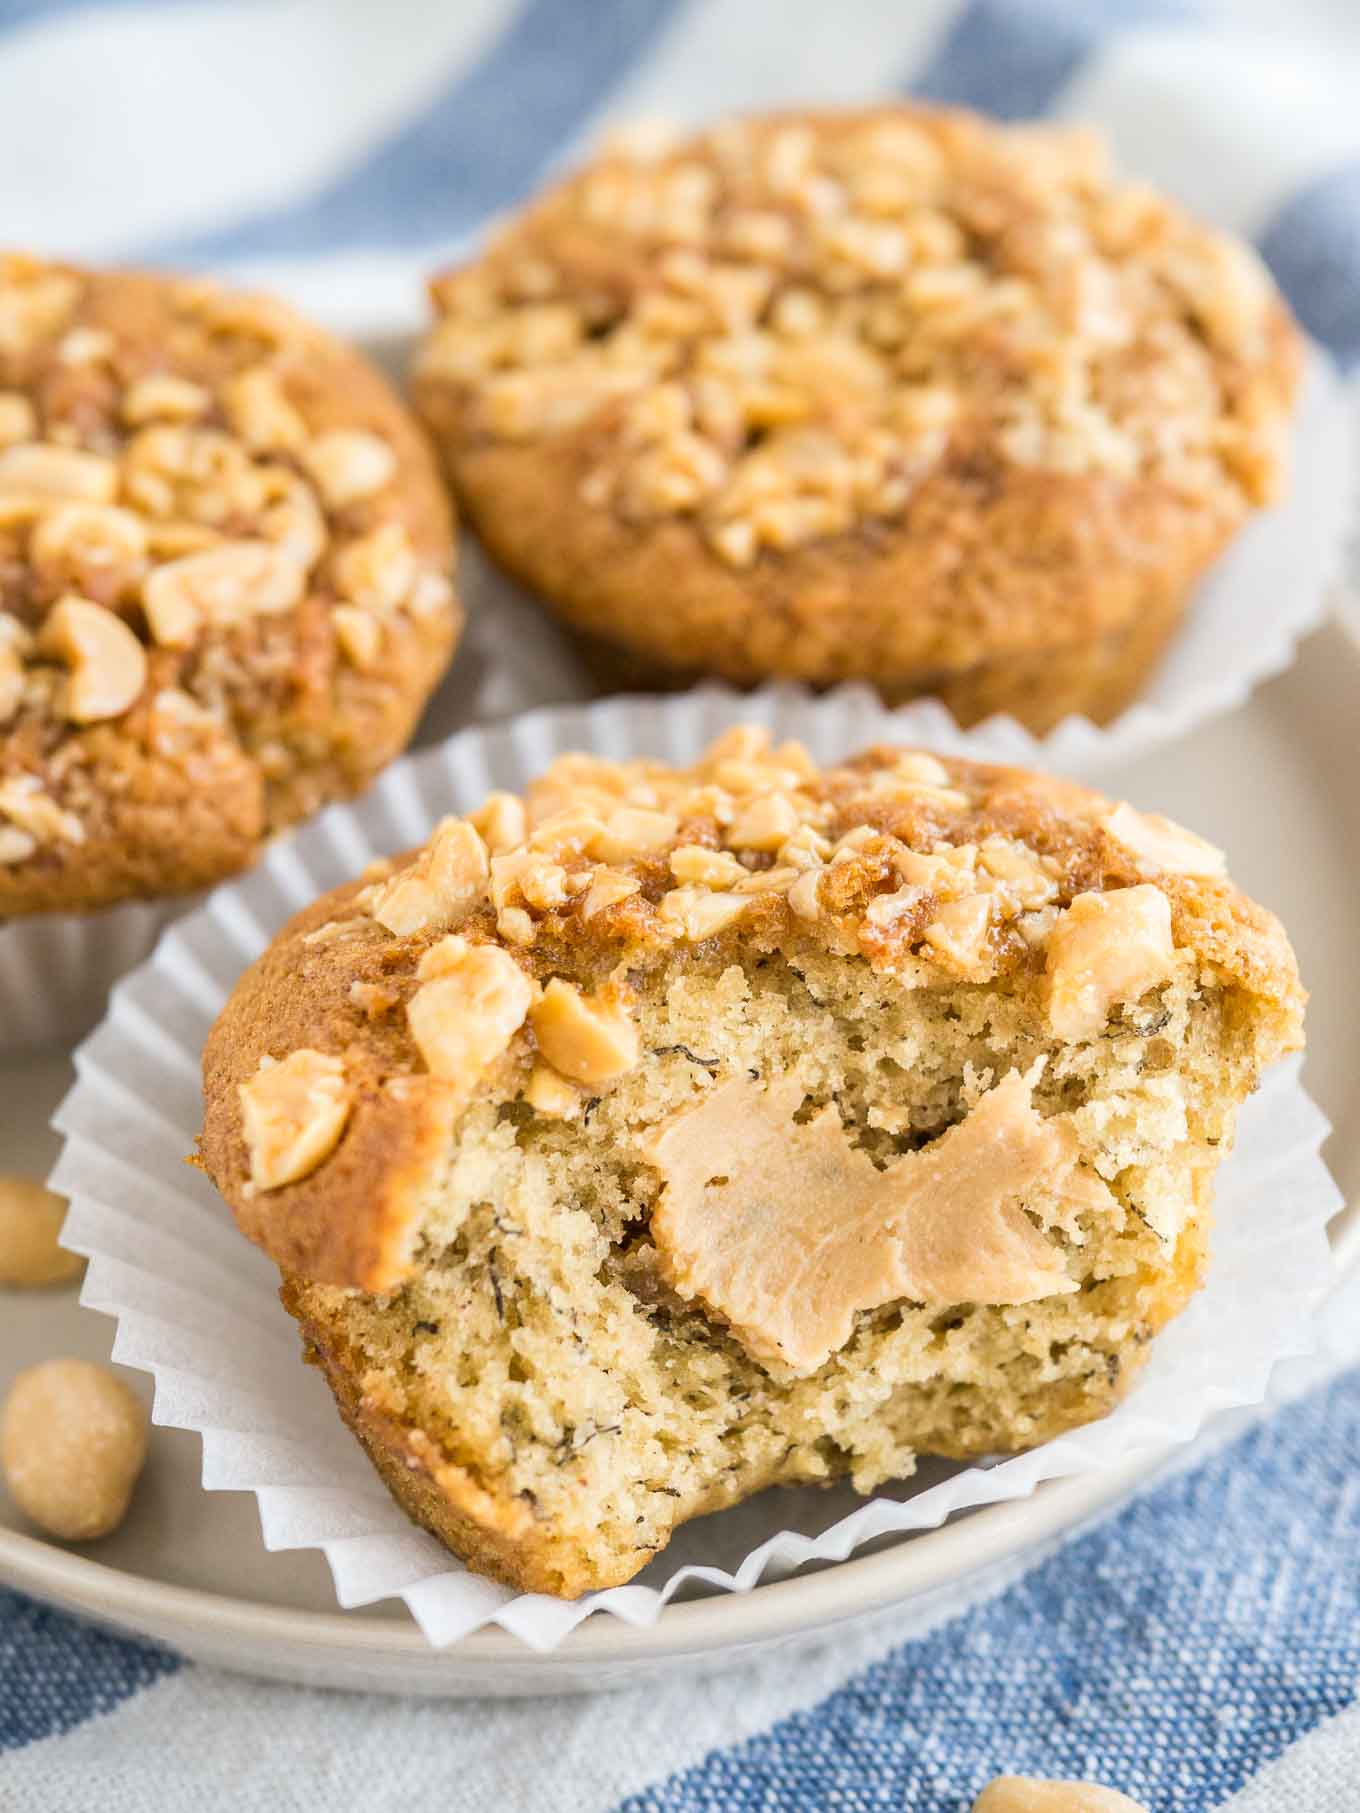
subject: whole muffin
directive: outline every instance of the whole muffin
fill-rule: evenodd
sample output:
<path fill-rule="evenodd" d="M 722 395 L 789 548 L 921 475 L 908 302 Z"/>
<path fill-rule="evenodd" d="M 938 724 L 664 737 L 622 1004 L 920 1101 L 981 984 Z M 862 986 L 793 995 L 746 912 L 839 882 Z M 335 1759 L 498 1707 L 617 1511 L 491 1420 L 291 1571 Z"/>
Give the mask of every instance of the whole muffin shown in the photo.
<path fill-rule="evenodd" d="M 615 149 L 529 206 L 474 263 L 434 279 L 437 323 L 418 360 L 414 389 L 471 519 L 497 560 L 594 642 L 611 679 L 868 680 L 891 702 L 934 693 L 966 724 L 1003 709 L 1041 733 L 1071 711 L 1107 720 L 1134 695 L 1171 637 L 1201 574 L 1249 514 L 1278 489 L 1302 342 L 1266 273 L 1247 247 L 1201 225 L 1146 187 L 1118 179 L 1091 134 L 1046 126 L 1006 127 L 964 112 L 894 107 L 730 121 L 679 145 Z"/>
<path fill-rule="evenodd" d="M 453 649 L 460 619 L 451 584 L 453 545 L 450 513 L 426 439 L 387 383 L 359 354 L 274 300 L 164 275 L 84 270 L 14 255 L 0 258 L 0 918 L 182 893 L 244 867 L 272 833 L 333 799 L 354 793 L 403 748 Z"/>
<path fill-rule="evenodd" d="M 473 1566 L 529 1590 L 568 1594 L 629 1579 L 685 1520 L 777 1483 L 850 1477 L 861 1491 L 912 1472 L 918 1452 L 967 1457 L 1030 1446 L 1110 1410 L 1204 1276 L 1216 1165 L 1231 1146 L 1236 1110 L 1268 1062 L 1301 1044 L 1303 995 L 1282 928 L 1227 880 L 1221 853 L 1168 821 L 1053 778 L 884 746 L 824 771 L 800 748 L 739 728 L 688 769 L 565 756 L 527 792 L 441 824 L 426 848 L 323 898 L 287 926 L 237 986 L 205 1048 L 202 1160 L 245 1231 L 284 1271 L 284 1298 L 341 1409 L 401 1504 Z"/>

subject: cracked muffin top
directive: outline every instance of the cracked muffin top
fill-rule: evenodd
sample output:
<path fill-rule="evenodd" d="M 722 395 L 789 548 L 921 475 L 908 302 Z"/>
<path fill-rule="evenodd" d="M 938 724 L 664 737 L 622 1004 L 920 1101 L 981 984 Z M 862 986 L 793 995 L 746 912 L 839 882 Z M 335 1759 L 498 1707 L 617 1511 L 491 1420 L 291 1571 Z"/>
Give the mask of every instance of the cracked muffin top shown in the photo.
<path fill-rule="evenodd" d="M 475 522 L 498 558 L 584 630 L 653 663 L 749 681 L 780 673 L 821 683 L 863 674 L 890 695 L 941 689 L 970 667 L 1117 631 L 1168 593 L 1177 600 L 1243 518 L 1278 490 L 1300 341 L 1267 274 L 1248 247 L 1197 222 L 1146 186 L 1118 178 L 1094 135 L 1066 128 L 1002 126 L 962 112 L 897 107 L 728 121 L 686 142 L 625 141 L 529 206 L 475 262 L 434 279 L 436 323 L 417 364 L 416 389 Z M 525 522 L 531 491 L 552 533 Z"/>
<path fill-rule="evenodd" d="M 360 787 L 404 746 L 453 649 L 460 618 L 451 583 L 453 526 L 424 437 L 384 380 L 357 353 L 274 300 L 191 280 L 128 272 L 97 272 L 12 255 L 0 257 L 0 917 L 178 893 L 241 869 L 273 831 Z"/>

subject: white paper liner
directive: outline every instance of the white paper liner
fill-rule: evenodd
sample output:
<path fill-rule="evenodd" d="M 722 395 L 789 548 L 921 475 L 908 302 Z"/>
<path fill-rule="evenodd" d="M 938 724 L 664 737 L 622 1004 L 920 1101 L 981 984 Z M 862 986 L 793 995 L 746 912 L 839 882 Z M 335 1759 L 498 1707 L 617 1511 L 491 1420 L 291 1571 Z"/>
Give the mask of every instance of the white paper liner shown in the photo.
<path fill-rule="evenodd" d="M 131 903 L 90 914 L 46 914 L 0 923 L 0 1060 L 40 1049 L 68 1049 L 94 1026 L 104 1013 L 113 984 L 150 953 L 162 928 L 195 903 L 196 896 L 185 899 Z"/>
<path fill-rule="evenodd" d="M 1040 1481 L 1103 1469 L 1135 1452 L 1188 1442 L 1217 1410 L 1260 1402 L 1276 1361 L 1311 1349 L 1314 1308 L 1333 1277 L 1325 1226 L 1342 1200 L 1318 1154 L 1328 1126 L 1299 1083 L 1297 1064 L 1279 1067 L 1243 1112 L 1238 1147 L 1220 1175 L 1215 1255 L 1207 1287 L 1158 1342 L 1148 1367 L 1124 1403 L 1105 1420 L 990 1467 L 925 1462 L 918 1479 L 863 1501 L 846 1488 L 776 1490 L 684 1528 L 638 1581 L 568 1603 L 513 1591 L 474 1576 L 399 1511 L 341 1424 L 320 1375 L 300 1365 L 295 1328 L 277 1301 L 275 1267 L 239 1236 L 214 1188 L 184 1163 L 200 1124 L 199 1053 L 210 1024 L 240 972 L 285 917 L 374 858 L 417 842 L 442 813 L 468 810 L 492 787 L 517 788 L 564 749 L 583 748 L 620 760 L 645 753 L 687 760 L 730 723 L 757 720 L 829 760 L 891 734 L 986 758 L 1010 753 L 1006 733 L 942 729 L 936 707 L 887 713 L 866 690 L 846 688 L 813 701 L 789 688 L 744 697 L 713 688 L 661 701 L 619 700 L 531 713 L 503 726 L 466 732 L 391 769 L 358 806 L 332 808 L 166 934 L 152 959 L 115 989 L 109 1018 L 76 1054 L 77 1082 L 55 1118 L 67 1141 L 53 1181 L 73 1202 L 62 1239 L 91 1258 L 81 1301 L 119 1318 L 114 1358 L 155 1374 L 155 1421 L 201 1432 L 205 1487 L 256 1492 L 268 1548 L 322 1547 L 345 1607 L 399 1594 L 435 1646 L 493 1620 L 534 1648 L 551 1648 L 593 1610 L 648 1625 L 680 1589 L 744 1590 L 808 1562 L 836 1562 L 874 1538 L 934 1527 L 956 1511 L 1029 1494 Z"/>

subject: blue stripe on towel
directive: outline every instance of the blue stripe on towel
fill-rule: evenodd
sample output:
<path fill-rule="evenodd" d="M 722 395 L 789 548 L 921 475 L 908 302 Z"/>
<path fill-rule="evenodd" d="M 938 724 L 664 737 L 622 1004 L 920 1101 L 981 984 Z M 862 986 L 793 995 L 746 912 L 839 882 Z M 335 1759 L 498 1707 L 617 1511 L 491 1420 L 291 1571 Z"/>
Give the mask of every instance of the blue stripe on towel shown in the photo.
<path fill-rule="evenodd" d="M 1354 1701 L 1360 1688 L 1360 1374 L 1353 1373 L 1254 1429 L 1206 1465 L 1177 1477 L 1045 1561 L 996 1599 L 893 1653 L 820 1703 L 624 1802 L 627 1813 L 805 1813 L 810 1808 L 911 1809 L 913 1813 L 961 1813 L 988 1778 L 1003 1772 L 1094 1778 L 1120 1788 L 1159 1813 L 1208 1813 L 1304 1734 Z"/>
<path fill-rule="evenodd" d="M 1339 364 L 1347 368 L 1360 359 L 1360 161 L 1337 169 L 1298 192 L 1280 208 L 1258 239 L 1259 248 L 1304 328 L 1330 351 Z"/>
<path fill-rule="evenodd" d="M 361 246 L 386 247 L 449 242 L 525 194 L 572 133 L 581 127 L 687 0 L 531 0 L 474 69 L 460 72 L 419 118 L 396 133 L 383 147 L 322 191 L 278 212 L 249 218 L 226 230 L 155 246 L 145 254 L 161 262 L 303 257 Z"/>
<path fill-rule="evenodd" d="M 12 1592 L 0 1588 L 0 1744 L 0 1753 L 71 1729 L 91 1717 L 108 1712 L 139 1691 L 184 1665 L 177 1656 L 108 1634 Z M 0 1785 L 0 1806 L 7 1804 Z"/>
<path fill-rule="evenodd" d="M 970 0 L 921 69 L 913 73 L 906 84 L 915 95 L 941 103 L 979 108 L 1011 121 L 1048 113 L 1067 84 L 1104 39 L 1139 26 L 1186 22 L 1199 16 L 1197 0 Z"/>

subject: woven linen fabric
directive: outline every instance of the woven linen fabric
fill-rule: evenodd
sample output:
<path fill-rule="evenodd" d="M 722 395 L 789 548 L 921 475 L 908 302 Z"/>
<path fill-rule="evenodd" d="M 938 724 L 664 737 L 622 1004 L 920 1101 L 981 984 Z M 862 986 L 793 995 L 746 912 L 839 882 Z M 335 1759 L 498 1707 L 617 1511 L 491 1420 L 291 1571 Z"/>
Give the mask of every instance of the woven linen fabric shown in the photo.
<path fill-rule="evenodd" d="M 1021 116 L 1094 119 L 1125 164 L 1258 245 L 1305 326 L 1348 375 L 1360 362 L 1360 22 L 1354 0 L 1245 0 L 1220 8 L 1183 0 L 500 0 L 0 0 L 0 210 L 6 242 L 65 255 L 203 268 L 280 287 L 342 328 L 383 337 L 420 322 L 422 276 L 616 120 L 650 114 L 692 123 L 731 108 L 915 94 Z M 1360 1376 L 1333 1361 L 1307 1390 L 1179 1469 L 1103 1524 L 1016 1567 L 978 1603 L 961 1592 L 928 1632 L 902 1644 L 888 1622 L 730 1672 L 589 1699 L 447 1704 L 285 1689 L 195 1667 L 0 1589 L 0 1808 L 6 1813 L 194 1813 L 383 1812 L 435 1793 L 442 1813 L 531 1808 L 537 1813 L 756 1813 L 897 1809 L 961 1813 L 996 1772 L 1089 1776 L 1141 1798 L 1154 1813 L 1360 1813 Z M 1338 1354 L 1354 1359 L 1360 1297 L 1333 1312 Z"/>

